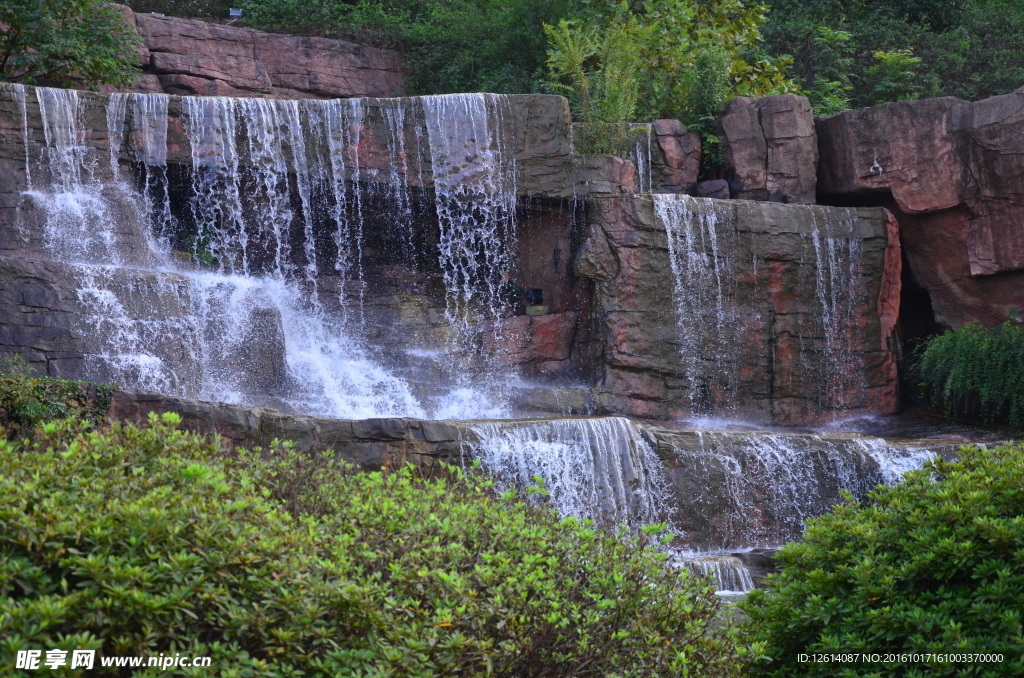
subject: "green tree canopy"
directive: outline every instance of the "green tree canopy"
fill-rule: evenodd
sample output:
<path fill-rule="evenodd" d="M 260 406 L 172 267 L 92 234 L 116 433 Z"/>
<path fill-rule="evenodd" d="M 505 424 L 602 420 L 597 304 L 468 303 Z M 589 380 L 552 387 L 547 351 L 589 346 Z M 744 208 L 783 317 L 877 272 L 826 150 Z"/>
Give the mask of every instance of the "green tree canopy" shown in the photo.
<path fill-rule="evenodd" d="M 4 0 L 0 5 L 0 79 L 15 82 L 52 82 L 92 87 L 102 84 L 125 86 L 132 84 L 138 71 L 135 62 L 135 50 L 141 39 L 125 22 L 120 9 L 113 4 L 99 0 Z"/>
<path fill-rule="evenodd" d="M 624 72 L 622 63 L 631 59 L 636 76 L 636 115 L 639 119 L 680 118 L 692 126 L 699 126 L 701 119 L 714 114 L 725 99 L 737 95 L 757 96 L 796 91 L 797 86 L 786 78 L 787 58 L 769 58 L 758 54 L 759 28 L 766 19 L 766 7 L 737 0 L 698 3 L 691 0 L 647 0 L 631 3 L 608 0 L 587 0 L 588 14 L 585 20 L 547 28 L 552 41 L 548 62 L 551 76 L 557 85 L 573 90 L 573 102 L 584 119 L 593 115 L 586 113 L 579 92 L 598 89 L 582 81 L 587 78 L 594 83 L 608 81 L 607 71 Z M 572 40 L 594 46 L 583 61 L 567 59 L 569 52 L 563 47 Z M 607 112 L 627 110 L 627 106 L 607 106 Z M 621 33 L 628 28 L 630 40 L 622 40 Z M 606 117 L 604 122 L 624 122 L 619 118 Z"/>

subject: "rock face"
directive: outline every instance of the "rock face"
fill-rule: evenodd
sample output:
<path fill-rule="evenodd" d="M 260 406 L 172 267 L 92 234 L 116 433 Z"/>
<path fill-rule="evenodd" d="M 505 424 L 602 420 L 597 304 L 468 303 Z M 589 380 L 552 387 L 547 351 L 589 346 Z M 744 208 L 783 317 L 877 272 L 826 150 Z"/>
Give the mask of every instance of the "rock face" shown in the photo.
<path fill-rule="evenodd" d="M 737 97 L 728 104 L 718 123 L 721 132 L 726 170 L 730 178 L 732 197 L 740 199 L 805 204 L 815 204 L 816 172 L 818 153 L 812 109 L 806 97 L 791 95 L 778 95 L 761 98 Z"/>
<path fill-rule="evenodd" d="M 195 400 L 121 388 L 114 394 L 107 416 L 114 421 L 140 423 L 146 422 L 150 413 L 176 412 L 182 417 L 182 428 L 206 435 L 220 435 L 229 447 L 269 447 L 274 439 L 293 441 L 297 450 L 305 452 L 337 451 L 339 459 L 366 469 L 397 468 L 410 462 L 429 472 L 437 459 L 456 460 L 464 449 L 464 444 L 475 440 L 470 427 L 459 422 L 443 422 L 398 418 L 351 421 L 283 414 L 277 410 Z"/>
<path fill-rule="evenodd" d="M 592 201 L 591 226 L 575 262 L 576 274 L 595 281 L 595 322 L 603 324 L 604 352 L 597 389 L 599 410 L 657 419 L 677 419 L 698 416 L 733 416 L 785 424 L 809 423 L 855 411 L 889 413 L 898 407 L 895 360 L 889 336 L 899 304 L 900 250 L 885 210 L 813 207 L 655 195 Z"/>
<path fill-rule="evenodd" d="M 250 96 L 299 98 L 310 97 L 325 98 L 342 97 L 391 96 L 401 93 L 403 75 L 400 55 L 395 52 L 327 38 L 289 36 L 195 20 L 136 13 L 124 7 L 126 18 L 144 40 L 139 60 L 145 72 L 134 91 L 195 95 Z"/>
<path fill-rule="evenodd" d="M 1013 308 L 1024 308 L 1024 156 L 1024 90 L 972 103 L 950 98 L 894 103 L 836 115 L 816 120 L 820 153 L 818 193 L 824 201 L 842 204 L 885 204 L 896 214 L 907 259 L 914 277 L 928 292 L 937 323 L 956 328 L 975 320 L 991 327 L 1008 319 Z"/>
<path fill-rule="evenodd" d="M 662 193 L 689 193 L 695 185 L 699 174 L 701 154 L 701 139 L 698 133 L 688 131 L 684 125 L 677 120 L 665 120 L 653 121 L 651 131 L 654 141 L 651 161 L 652 167 L 651 191 Z"/>

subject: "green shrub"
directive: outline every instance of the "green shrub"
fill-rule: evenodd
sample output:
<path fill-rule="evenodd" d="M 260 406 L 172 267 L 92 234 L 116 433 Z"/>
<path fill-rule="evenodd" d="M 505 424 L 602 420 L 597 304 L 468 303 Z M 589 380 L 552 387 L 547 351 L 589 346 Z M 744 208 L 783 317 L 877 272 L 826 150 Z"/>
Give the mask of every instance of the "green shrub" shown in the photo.
<path fill-rule="evenodd" d="M 154 12 L 175 16 L 192 17 L 207 17 L 224 19 L 228 18 L 229 8 L 239 6 L 234 0 L 125 0 L 124 4 L 141 13 Z"/>
<path fill-rule="evenodd" d="M 1024 327 L 1008 323 L 989 329 L 973 323 L 928 340 L 919 351 L 914 370 L 924 395 L 952 415 L 958 414 L 979 415 L 989 422 L 1006 421 L 1018 431 L 1024 431 Z"/>
<path fill-rule="evenodd" d="M 92 424 L 100 422 L 106 414 L 113 394 L 117 387 L 113 384 L 101 384 L 46 377 L 33 377 L 31 370 L 20 356 L 13 355 L 0 359 L 0 426 L 6 427 L 8 435 L 14 436 L 29 432 L 44 421 L 70 417 L 81 418 Z"/>
<path fill-rule="evenodd" d="M 103 84 L 126 86 L 133 85 L 138 74 L 136 48 L 142 40 L 125 22 L 119 9 L 111 3 L 100 0 L 4 0 L 0 5 L 0 79 L 14 82 L 41 83 L 57 82 L 66 85 L 93 87 Z"/>
<path fill-rule="evenodd" d="M 527 93 L 536 91 L 543 78 L 546 43 L 543 25 L 577 15 L 578 0 L 314 0 L 238 0 L 238 7 L 244 8 L 247 23 L 253 26 L 351 38 L 398 50 L 403 54 L 407 76 L 404 83 L 406 91 L 413 94 L 433 94 L 461 92 Z"/>
<path fill-rule="evenodd" d="M 664 556 L 633 538 L 597 531 L 578 521 L 562 519 L 511 494 L 496 496 L 487 477 L 450 468 L 446 479 L 420 480 L 409 468 L 394 473 L 355 473 L 338 468 L 329 458 L 300 455 L 286 446 L 256 453 L 225 454 L 199 436 L 174 429 L 179 417 L 170 413 L 146 429 L 114 425 L 108 432 L 88 431 L 74 421 L 48 422 L 34 443 L 0 441 L 0 664 L 9 665 L 18 649 L 98 649 L 104 655 L 178 653 L 213 657 L 212 669 L 189 669 L 194 675 L 243 676 L 735 676 L 747 655 L 730 634 L 715 635 L 708 625 L 718 605 L 706 579 L 667 567 Z M 95 675 L 116 675 L 113 669 L 98 669 Z"/>
<path fill-rule="evenodd" d="M 794 59 L 790 73 L 809 93 L 818 115 L 834 113 L 844 97 L 853 108 L 913 97 L 952 96 L 972 100 L 1010 92 L 1024 84 L 1024 0 L 770 0 L 771 10 L 763 28 L 765 52 L 773 56 L 791 55 Z M 823 29 L 848 36 L 845 40 L 821 40 Z"/>
<path fill-rule="evenodd" d="M 752 592 L 742 607 L 750 616 L 749 629 L 755 641 L 764 642 L 767 657 L 753 673 L 768 676 L 1024 676 L 1024 445 L 1016 444 L 992 448 L 962 447 L 960 462 L 932 461 L 923 470 L 910 472 L 901 485 L 876 489 L 866 506 L 849 499 L 828 515 L 809 521 L 803 542 L 786 545 L 777 555 L 781 573 L 768 578 L 764 590 Z M 800 653 L 1003 653 L 1002 662 L 897 661 L 893 662 L 811 663 L 798 661 Z"/>

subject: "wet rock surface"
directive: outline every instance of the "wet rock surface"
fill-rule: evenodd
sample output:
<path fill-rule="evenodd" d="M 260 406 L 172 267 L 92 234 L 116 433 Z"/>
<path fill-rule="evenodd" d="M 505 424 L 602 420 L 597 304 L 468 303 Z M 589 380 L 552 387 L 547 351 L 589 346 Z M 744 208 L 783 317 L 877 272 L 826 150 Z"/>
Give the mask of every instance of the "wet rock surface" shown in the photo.
<path fill-rule="evenodd" d="M 603 323 L 604 353 L 596 390 L 600 411 L 662 420 L 686 418 L 693 415 L 746 417 L 768 422 L 796 424 L 823 420 L 855 409 L 883 413 L 897 410 L 896 367 L 889 335 L 899 298 L 899 251 L 886 211 L 875 208 L 849 209 L 686 198 L 637 196 L 624 199 L 595 200 L 591 225 L 576 260 L 576 274 L 594 280 L 596 289 L 595 322 Z M 674 211 L 673 252 L 669 252 L 669 232 L 658 210 L 659 201 L 669 200 Z"/>

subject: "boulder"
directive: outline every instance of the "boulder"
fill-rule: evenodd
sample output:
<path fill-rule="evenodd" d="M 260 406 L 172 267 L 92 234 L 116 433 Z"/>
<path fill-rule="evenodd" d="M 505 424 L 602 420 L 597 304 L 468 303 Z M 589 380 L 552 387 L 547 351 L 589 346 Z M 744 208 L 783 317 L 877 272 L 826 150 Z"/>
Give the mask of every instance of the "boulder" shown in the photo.
<path fill-rule="evenodd" d="M 718 122 L 727 172 L 730 178 L 732 197 L 742 199 L 804 204 L 815 204 L 816 174 L 818 151 L 812 110 L 806 97 L 794 95 L 776 95 L 757 99 L 738 96 L 730 102 Z"/>
<path fill-rule="evenodd" d="M 724 180 L 709 180 L 698 183 L 695 190 L 695 196 L 702 197 L 720 199 L 728 199 L 731 197 L 729 183 Z"/>
<path fill-rule="evenodd" d="M 950 97 L 888 104 L 821 118 L 816 121 L 820 155 L 818 193 L 824 201 L 845 204 L 888 204 L 898 220 L 903 248 L 913 275 L 929 295 L 936 323 L 955 328 L 976 320 L 989 327 L 1007 320 L 1013 308 L 1024 308 L 1024 89 L 972 103 Z"/>
<path fill-rule="evenodd" d="M 701 162 L 701 139 L 698 133 L 689 131 L 679 120 L 664 119 L 653 121 L 651 128 L 655 143 L 652 148 L 652 191 L 662 193 L 686 193 L 692 190 L 697 180 Z"/>
<path fill-rule="evenodd" d="M 592 201 L 591 224 L 576 259 L 575 274 L 594 280 L 595 305 L 591 312 L 604 338 L 604 362 L 596 369 L 598 411 L 664 420 L 708 416 L 730 416 L 779 424 L 813 424 L 856 412 L 893 413 L 898 407 L 895 354 L 891 339 L 900 288 L 900 250 L 889 213 L 877 208 L 834 208 L 654 195 Z"/>
<path fill-rule="evenodd" d="M 205 21 L 135 12 L 122 6 L 127 21 L 144 40 L 138 51 L 139 62 L 145 71 L 135 86 L 123 91 L 158 92 L 185 95 L 322 97 L 391 96 L 401 93 L 403 74 L 400 55 L 396 52 L 327 38 L 289 36 Z"/>

